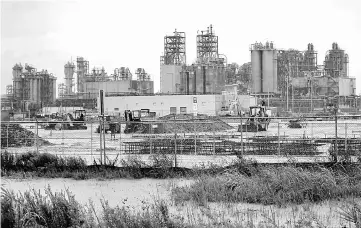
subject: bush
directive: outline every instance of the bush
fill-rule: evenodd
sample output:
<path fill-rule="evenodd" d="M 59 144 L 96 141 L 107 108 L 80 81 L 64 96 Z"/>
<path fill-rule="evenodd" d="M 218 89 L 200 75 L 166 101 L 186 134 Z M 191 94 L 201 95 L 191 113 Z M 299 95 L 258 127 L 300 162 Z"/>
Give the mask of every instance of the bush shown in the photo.
<path fill-rule="evenodd" d="M 76 171 L 85 170 L 87 166 L 85 160 L 79 157 L 67 157 L 63 158 L 52 154 L 47 153 L 29 152 L 17 155 L 11 154 L 6 151 L 1 153 L 1 165 L 2 171 L 39 171 L 43 169 L 54 171 L 66 171 L 64 170 L 72 171 Z"/>
<path fill-rule="evenodd" d="M 124 206 L 110 207 L 107 201 L 102 201 L 102 205 L 101 216 L 98 215 L 90 201 L 90 209 L 86 210 L 84 206 L 80 205 L 74 198 L 69 191 L 57 193 L 53 193 L 49 186 L 45 191 L 45 196 L 35 190 L 27 191 L 24 194 L 16 195 L 12 192 L 2 188 L 1 205 L 1 227 L 52 227 L 56 228 L 71 227 L 131 227 L 135 228 L 140 227 L 158 228 L 165 227 L 186 227 L 175 221 L 169 216 L 167 205 L 162 201 L 158 201 L 155 205 L 146 205 L 141 212 L 131 212 L 128 207 Z"/>
<path fill-rule="evenodd" d="M 306 202 L 319 202 L 328 199 L 351 196 L 361 196 L 361 180 L 358 180 L 345 174 L 336 174 L 324 168 L 313 170 L 291 167 L 281 167 L 277 168 L 261 168 L 260 173 L 249 176 L 243 175 L 237 172 L 229 173 L 216 176 L 203 176 L 197 179 L 193 185 L 184 187 L 178 187 L 172 190 L 172 196 L 176 202 L 187 200 L 192 200 L 201 204 L 208 202 L 240 202 L 255 203 L 284 205 L 288 203 L 294 203 L 298 204 Z"/>

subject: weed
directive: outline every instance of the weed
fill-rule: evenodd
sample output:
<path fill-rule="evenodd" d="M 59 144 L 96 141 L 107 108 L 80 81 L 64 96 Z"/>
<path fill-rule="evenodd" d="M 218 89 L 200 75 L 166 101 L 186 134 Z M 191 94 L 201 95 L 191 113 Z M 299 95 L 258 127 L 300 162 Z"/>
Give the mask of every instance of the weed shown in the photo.
<path fill-rule="evenodd" d="M 285 205 L 289 203 L 301 204 L 307 202 L 319 202 L 328 199 L 351 196 L 361 196 L 361 180 L 358 180 L 345 174 L 335 174 L 328 169 L 322 168 L 313 170 L 285 166 L 287 167 L 269 168 L 259 168 L 258 174 L 255 170 L 250 176 L 234 171 L 215 176 L 204 175 L 196 179 L 195 183 L 191 186 L 177 187 L 172 190 L 173 199 L 177 202 L 191 200 L 203 205 L 207 202 L 240 202 L 270 204 Z"/>
<path fill-rule="evenodd" d="M 27 191 L 23 194 L 14 195 L 14 192 L 2 188 L 1 205 L 1 215 L 2 219 L 1 224 L 2 227 L 37 227 L 41 226 L 50 227 L 65 227 L 78 226 L 84 223 L 81 207 L 68 190 L 64 192 L 53 193 L 49 187 L 45 189 L 45 196 L 34 190 Z"/>

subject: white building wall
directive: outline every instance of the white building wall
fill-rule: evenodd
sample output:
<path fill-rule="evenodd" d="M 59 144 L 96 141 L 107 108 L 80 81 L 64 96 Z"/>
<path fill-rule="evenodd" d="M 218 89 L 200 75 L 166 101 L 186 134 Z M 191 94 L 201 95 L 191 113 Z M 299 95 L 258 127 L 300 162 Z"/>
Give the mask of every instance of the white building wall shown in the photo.
<path fill-rule="evenodd" d="M 161 65 L 160 70 L 160 77 L 161 83 L 160 81 L 161 86 L 160 91 L 162 93 L 178 93 L 180 88 L 180 74 L 182 67 L 178 65 Z"/>
<path fill-rule="evenodd" d="M 355 82 L 355 78 L 339 78 L 339 95 L 342 96 L 346 96 L 355 95 L 356 91 Z"/>
<path fill-rule="evenodd" d="M 129 80 L 120 80 L 118 81 L 114 81 L 94 82 L 86 82 L 84 86 L 85 90 L 85 97 L 88 98 L 87 94 L 91 93 L 90 94 L 90 98 L 95 98 L 99 92 L 99 90 L 104 90 L 104 92 L 129 92 L 131 89 L 131 81 Z"/>
<path fill-rule="evenodd" d="M 82 110 L 85 108 L 81 107 L 44 107 L 41 109 L 41 113 L 45 115 L 49 115 L 53 113 L 74 113 L 75 110 Z"/>
<path fill-rule="evenodd" d="M 221 109 L 222 97 L 221 95 L 164 95 L 162 96 L 132 96 L 110 97 L 104 97 L 104 109 L 106 114 L 115 114 L 116 115 L 120 113 L 122 116 L 125 110 L 131 110 L 150 109 L 151 112 L 156 112 L 156 116 L 162 116 L 170 114 L 170 107 L 177 107 L 177 114 L 180 114 L 180 107 L 185 107 L 188 114 L 193 113 L 193 98 L 196 97 L 197 99 L 197 112 L 200 114 L 205 114 L 213 116 Z M 99 101 L 98 106 L 99 108 Z"/>

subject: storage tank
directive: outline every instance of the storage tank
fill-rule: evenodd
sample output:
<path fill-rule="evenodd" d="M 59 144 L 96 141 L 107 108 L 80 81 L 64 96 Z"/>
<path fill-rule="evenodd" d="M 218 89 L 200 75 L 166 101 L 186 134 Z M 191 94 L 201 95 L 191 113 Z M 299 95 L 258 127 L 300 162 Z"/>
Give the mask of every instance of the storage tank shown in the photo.
<path fill-rule="evenodd" d="M 23 68 L 21 64 L 15 64 L 13 68 L 12 75 L 13 73 L 13 91 L 14 97 L 16 97 L 20 98 L 21 89 L 22 91 L 21 76 Z"/>
<path fill-rule="evenodd" d="M 30 93 L 31 95 L 30 100 L 34 102 L 35 103 L 39 102 L 38 101 L 38 96 L 39 98 L 38 94 L 40 93 L 40 87 L 38 87 L 37 78 L 37 76 L 36 75 L 32 75 L 30 79 L 29 78 L 30 82 Z"/>
<path fill-rule="evenodd" d="M 344 57 L 344 63 L 343 61 L 344 66 L 343 67 L 344 77 L 348 77 L 348 67 L 349 59 L 348 54 L 345 54 Z"/>
<path fill-rule="evenodd" d="M 68 63 L 64 65 L 65 82 L 66 90 L 66 94 L 72 94 L 73 88 L 72 90 L 73 82 L 73 77 L 75 69 L 75 65 L 72 63 L 68 62 Z"/>
<path fill-rule="evenodd" d="M 260 50 L 251 50 L 251 55 L 252 73 L 252 92 L 254 93 L 258 93 L 262 92 L 262 73 L 261 69 L 262 59 L 262 51 Z"/>
<path fill-rule="evenodd" d="M 50 102 L 53 103 L 55 103 L 56 99 L 56 77 L 52 77 L 52 82 L 53 86 L 52 91 L 52 97 Z"/>
<path fill-rule="evenodd" d="M 265 93 L 269 92 L 272 93 L 276 93 L 277 91 L 277 51 L 274 49 L 263 49 L 262 52 L 261 74 L 261 79 L 262 83 L 260 92 Z"/>
<path fill-rule="evenodd" d="M 278 73 L 277 68 L 278 70 L 277 57 L 277 50 L 273 50 L 273 81 L 274 85 L 273 83 L 274 92 L 278 92 L 279 91 L 278 88 Z M 273 44 L 272 45 L 273 47 Z"/>

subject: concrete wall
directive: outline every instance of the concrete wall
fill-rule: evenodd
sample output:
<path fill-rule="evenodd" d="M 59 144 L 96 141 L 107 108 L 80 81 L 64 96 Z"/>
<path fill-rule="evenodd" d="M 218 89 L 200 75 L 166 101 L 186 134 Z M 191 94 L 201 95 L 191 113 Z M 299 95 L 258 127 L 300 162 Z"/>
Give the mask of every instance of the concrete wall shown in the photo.
<path fill-rule="evenodd" d="M 346 96 L 355 95 L 356 91 L 356 79 L 354 78 L 339 78 L 339 95 L 342 96 Z"/>
<path fill-rule="evenodd" d="M 105 97 L 104 104 L 104 109 L 107 114 L 116 114 L 121 113 L 122 116 L 125 110 L 131 110 L 150 109 L 150 111 L 155 112 L 157 116 L 162 116 L 170 114 L 170 107 L 176 107 L 178 115 L 180 112 L 180 107 L 186 107 L 187 113 L 193 113 L 193 98 L 196 97 L 197 99 L 197 112 L 200 114 L 215 115 L 221 109 L 222 103 L 222 95 L 164 95 L 162 96 L 132 96 L 110 97 Z M 98 102 L 98 108 L 99 106 L 99 100 Z"/>
<path fill-rule="evenodd" d="M 103 90 L 106 92 L 129 92 L 132 85 L 131 84 L 131 80 L 118 80 L 120 81 L 116 81 L 96 82 L 85 82 L 84 85 L 84 90 L 86 93 L 86 98 L 95 98 L 98 96 L 99 90 Z"/>
<path fill-rule="evenodd" d="M 160 70 L 160 92 L 163 93 L 179 93 L 180 85 L 180 76 L 182 68 L 181 66 L 177 65 L 161 65 Z"/>

